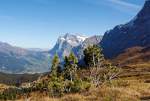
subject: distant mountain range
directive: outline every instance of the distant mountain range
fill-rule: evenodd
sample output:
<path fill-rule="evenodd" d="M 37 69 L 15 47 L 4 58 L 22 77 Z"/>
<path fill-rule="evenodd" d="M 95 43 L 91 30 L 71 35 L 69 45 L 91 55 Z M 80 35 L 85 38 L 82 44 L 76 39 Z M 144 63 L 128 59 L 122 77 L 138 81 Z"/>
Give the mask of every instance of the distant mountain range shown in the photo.
<path fill-rule="evenodd" d="M 0 70 L 1 72 L 10 73 L 34 73 L 45 72 L 49 69 L 48 62 L 49 62 L 48 57 L 48 52 L 34 51 L 29 50 L 17 47 L 12 46 L 6 43 L 0 42 Z"/>
<path fill-rule="evenodd" d="M 28 48 L 27 50 L 31 51 L 44 52 L 45 50 L 45 52 L 49 50 L 49 49 L 36 48 Z"/>

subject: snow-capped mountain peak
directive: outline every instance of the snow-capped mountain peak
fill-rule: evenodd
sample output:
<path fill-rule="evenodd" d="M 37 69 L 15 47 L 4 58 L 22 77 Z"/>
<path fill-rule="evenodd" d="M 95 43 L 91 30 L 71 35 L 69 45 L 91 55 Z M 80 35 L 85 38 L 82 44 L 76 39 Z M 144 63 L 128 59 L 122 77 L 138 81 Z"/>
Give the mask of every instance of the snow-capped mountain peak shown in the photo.
<path fill-rule="evenodd" d="M 59 37 L 57 43 L 59 43 L 60 44 L 65 42 L 66 43 L 70 44 L 72 46 L 77 46 L 84 41 L 87 37 L 86 36 L 76 35 L 70 34 L 68 33 L 64 35 Z"/>
<path fill-rule="evenodd" d="M 59 37 L 56 44 L 55 43 L 54 49 L 53 47 L 50 51 L 50 54 L 56 54 L 56 52 L 59 56 L 60 57 L 64 58 L 62 57 L 67 56 L 68 56 L 73 48 L 78 46 L 82 44 L 85 40 L 87 37 L 81 35 L 75 34 L 70 34 L 68 33 L 64 35 Z"/>
<path fill-rule="evenodd" d="M 86 40 L 85 39 L 89 38 L 85 36 L 77 35 L 76 38 L 80 41 L 82 42 Z"/>

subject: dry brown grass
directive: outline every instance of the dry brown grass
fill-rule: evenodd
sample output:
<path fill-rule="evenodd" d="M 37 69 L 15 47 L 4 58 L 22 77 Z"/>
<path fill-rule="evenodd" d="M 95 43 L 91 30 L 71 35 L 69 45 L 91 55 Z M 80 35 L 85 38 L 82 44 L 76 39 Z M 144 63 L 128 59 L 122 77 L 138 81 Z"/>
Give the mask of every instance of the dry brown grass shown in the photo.
<path fill-rule="evenodd" d="M 139 99 L 149 97 L 150 95 L 150 84 L 148 83 L 144 83 L 144 81 L 139 80 L 115 80 L 110 83 L 107 83 L 102 86 L 98 88 L 96 88 L 92 87 L 89 91 L 75 94 L 69 94 L 64 96 L 60 98 L 50 98 L 46 96 L 42 95 L 38 93 L 32 93 L 31 96 L 28 101 L 142 101 Z M 17 101 L 26 101 L 22 99 Z"/>
<path fill-rule="evenodd" d="M 10 87 L 4 84 L 0 84 L 0 92 L 4 91 L 4 90 L 9 88 Z"/>

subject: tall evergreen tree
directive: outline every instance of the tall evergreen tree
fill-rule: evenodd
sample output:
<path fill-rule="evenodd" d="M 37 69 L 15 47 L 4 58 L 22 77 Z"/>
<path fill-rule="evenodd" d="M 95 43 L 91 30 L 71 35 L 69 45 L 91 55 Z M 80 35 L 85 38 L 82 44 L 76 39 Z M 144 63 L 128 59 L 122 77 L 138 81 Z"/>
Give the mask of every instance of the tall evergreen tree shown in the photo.
<path fill-rule="evenodd" d="M 56 54 L 53 59 L 52 61 L 51 72 L 51 76 L 55 77 L 58 76 L 58 71 L 60 67 L 60 61 L 58 55 Z"/>
<path fill-rule="evenodd" d="M 76 75 L 77 65 L 78 61 L 75 55 L 73 54 L 75 53 L 69 53 L 71 54 L 67 57 L 65 57 L 64 71 L 64 75 L 66 79 L 73 81 L 75 79 Z"/>
<path fill-rule="evenodd" d="M 61 76 L 60 69 L 61 69 L 60 65 L 60 61 L 58 55 L 56 54 L 53 59 L 52 61 L 51 72 L 50 76 L 50 80 L 48 84 L 49 95 L 54 96 L 61 96 L 63 93 L 63 88 L 64 90 L 63 83 L 63 77 Z"/>
<path fill-rule="evenodd" d="M 98 46 L 96 45 L 91 46 L 87 47 L 84 51 L 84 60 L 86 64 L 87 65 L 92 67 L 96 67 L 101 65 L 101 63 L 104 59 L 104 57 L 102 53 L 102 49 Z"/>

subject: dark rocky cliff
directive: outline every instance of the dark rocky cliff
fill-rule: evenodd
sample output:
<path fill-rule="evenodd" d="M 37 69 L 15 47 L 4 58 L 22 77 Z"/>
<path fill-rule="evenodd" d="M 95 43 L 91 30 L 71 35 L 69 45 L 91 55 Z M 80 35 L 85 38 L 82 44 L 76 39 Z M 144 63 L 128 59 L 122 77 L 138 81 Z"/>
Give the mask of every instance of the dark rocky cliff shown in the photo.
<path fill-rule="evenodd" d="M 113 29 L 105 33 L 103 38 L 100 44 L 103 49 L 103 51 L 106 57 L 109 58 L 113 58 L 117 56 L 121 53 L 125 51 L 128 47 L 129 48 L 136 46 L 146 47 L 150 45 L 150 0 L 146 0 L 146 1 L 143 8 L 142 9 L 137 15 L 136 17 L 129 22 L 123 25 L 119 25 L 117 26 Z"/>

